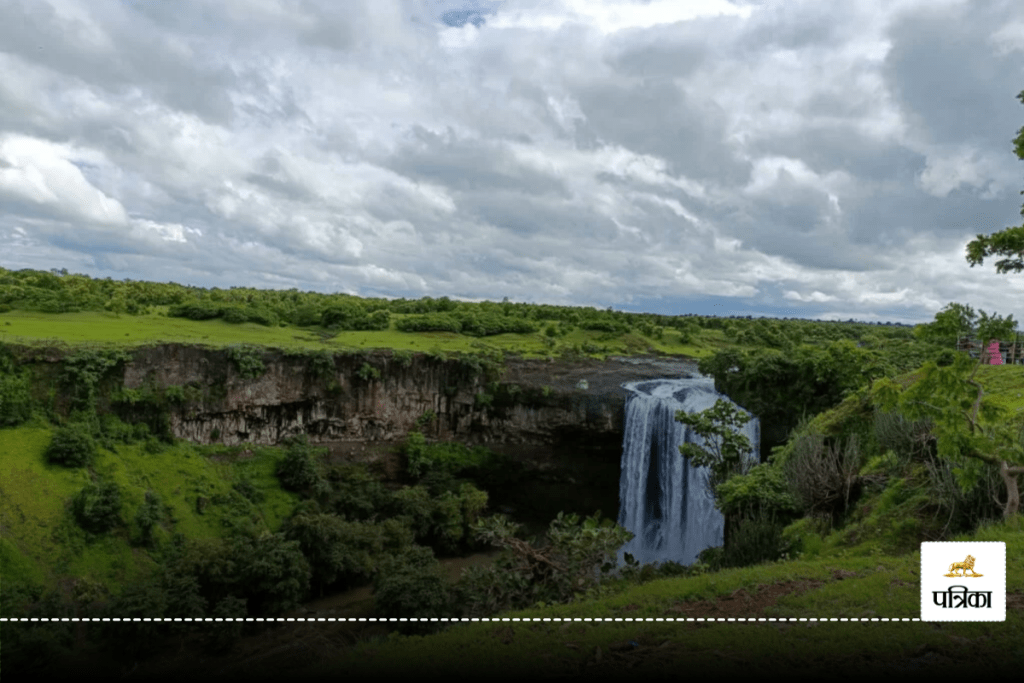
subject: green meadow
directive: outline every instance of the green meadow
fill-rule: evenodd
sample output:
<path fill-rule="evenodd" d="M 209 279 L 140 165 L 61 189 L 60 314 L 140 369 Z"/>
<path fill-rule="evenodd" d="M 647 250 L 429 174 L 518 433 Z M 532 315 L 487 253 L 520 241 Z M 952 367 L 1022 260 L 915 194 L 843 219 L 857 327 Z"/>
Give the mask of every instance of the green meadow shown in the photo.
<path fill-rule="evenodd" d="M 132 316 L 90 311 L 56 314 L 16 310 L 0 313 L 0 342 L 40 345 L 51 344 L 109 344 L 125 348 L 164 343 L 194 344 L 215 347 L 241 343 L 284 349 L 334 350 L 389 349 L 428 352 L 474 353 L 482 351 L 498 351 L 528 358 L 559 357 L 577 347 L 590 347 L 581 354 L 597 358 L 613 355 L 656 353 L 701 358 L 711 354 L 717 349 L 736 345 L 727 343 L 725 335 L 721 330 L 702 330 L 694 340 L 682 344 L 679 331 L 667 330 L 659 341 L 636 333 L 614 334 L 577 329 L 567 333 L 552 344 L 542 333 L 493 335 L 482 340 L 450 332 L 399 332 L 394 325 L 406 315 L 394 314 L 388 330 L 330 332 L 292 326 L 269 327 L 253 323 L 229 323 L 222 320 L 199 321 L 166 317 L 166 306 L 156 306 L 152 313 Z M 545 325 L 557 321 L 541 321 Z"/>
<path fill-rule="evenodd" d="M 160 498 L 177 532 L 192 540 L 222 538 L 232 520 L 245 516 L 268 530 L 276 530 L 293 509 L 298 496 L 282 490 L 274 473 L 279 448 L 256 448 L 251 457 L 238 460 L 240 448 L 200 447 L 184 442 L 160 446 L 159 452 L 143 443 L 117 445 L 114 450 L 100 449 L 91 470 L 67 468 L 46 462 L 44 451 L 52 435 L 51 427 L 24 427 L 0 429 L 0 527 L 3 551 L 0 576 L 49 588 L 69 580 L 101 585 L 107 593 L 115 596 L 123 585 L 140 579 L 155 567 L 156 558 L 135 542 L 136 529 L 129 524 L 109 534 L 95 535 L 78 527 L 69 510 L 70 499 L 94 477 L 115 482 L 121 490 L 120 518 L 133 521 L 149 490 Z M 258 507 L 238 494 L 232 485 L 246 479 L 266 497 Z M 155 548 L 168 543 L 169 531 L 158 525 L 154 532 Z M 196 501 L 200 495 L 211 502 L 203 512 L 197 510 Z"/>

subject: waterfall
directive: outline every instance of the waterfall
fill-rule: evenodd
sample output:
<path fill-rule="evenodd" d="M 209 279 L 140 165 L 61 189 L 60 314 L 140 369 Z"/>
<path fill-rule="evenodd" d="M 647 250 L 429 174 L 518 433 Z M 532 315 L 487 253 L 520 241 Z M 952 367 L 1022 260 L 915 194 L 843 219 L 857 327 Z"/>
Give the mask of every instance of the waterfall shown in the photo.
<path fill-rule="evenodd" d="M 717 399 L 728 397 L 715 392 L 713 378 L 699 376 L 689 379 L 663 379 L 622 384 L 629 392 L 625 408 L 623 452 L 621 462 L 619 525 L 634 533 L 634 539 L 619 550 L 619 564 L 624 563 L 624 553 L 629 553 L 642 564 L 670 561 L 691 565 L 703 549 L 723 545 L 724 517 L 715 507 L 713 494 L 710 488 L 708 467 L 693 467 L 677 448 L 685 441 L 704 446 L 705 441 L 684 424 L 675 420 L 676 412 L 698 413 L 713 406 Z M 754 416 L 741 431 L 750 441 L 754 451 L 748 456 L 751 464 L 758 461 L 760 431 L 758 419 Z"/>

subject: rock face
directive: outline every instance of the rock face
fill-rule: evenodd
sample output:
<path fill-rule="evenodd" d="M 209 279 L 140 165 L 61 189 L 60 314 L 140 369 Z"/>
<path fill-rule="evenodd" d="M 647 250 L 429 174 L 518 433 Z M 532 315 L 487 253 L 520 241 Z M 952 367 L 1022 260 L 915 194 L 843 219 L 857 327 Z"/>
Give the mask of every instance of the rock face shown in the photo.
<path fill-rule="evenodd" d="M 621 453 L 624 397 L 623 382 L 654 377 L 685 377 L 696 368 L 683 361 L 622 359 L 612 360 L 545 361 L 508 359 L 501 374 L 487 374 L 486 367 L 472 361 L 420 353 L 402 355 L 388 350 L 367 353 L 307 354 L 270 349 L 249 349 L 250 370 L 227 350 L 192 345 L 164 344 L 130 350 L 131 360 L 109 372 L 98 404 L 101 410 L 115 410 L 134 418 L 154 406 L 127 407 L 109 399 L 117 389 L 136 390 L 141 395 L 158 396 L 172 436 L 198 443 L 275 444 L 290 436 L 306 434 L 313 443 L 340 441 L 390 441 L 403 439 L 410 430 L 420 429 L 431 437 L 473 443 L 563 445 Z M 61 354 L 32 353 L 43 377 L 60 377 Z M 169 400 L 168 387 L 176 387 L 177 400 Z M 434 419 L 417 424 L 421 417 L 432 414 Z"/>
<path fill-rule="evenodd" d="M 274 444 L 289 436 L 306 433 L 312 442 L 339 440 L 387 441 L 403 437 L 430 410 L 437 417 L 423 430 L 432 437 L 480 443 L 557 443 L 572 440 L 582 447 L 621 448 L 624 394 L 620 382 L 666 371 L 618 362 L 620 377 L 600 361 L 543 364 L 537 361 L 508 361 L 499 390 L 483 374 L 459 359 L 443 359 L 417 353 L 403 360 L 390 351 L 334 356 L 332 369 L 318 376 L 311 371 L 310 358 L 269 350 L 260 353 L 265 370 L 258 378 L 243 378 L 225 351 L 192 346 L 165 345 L 135 350 L 133 360 L 124 367 L 124 388 L 192 386 L 204 396 L 170 412 L 170 428 L 174 436 L 205 444 L 214 440 L 229 445 L 241 443 Z M 588 389 L 562 388 L 580 374 L 596 376 Z M 490 404 L 477 398 L 492 391 Z"/>

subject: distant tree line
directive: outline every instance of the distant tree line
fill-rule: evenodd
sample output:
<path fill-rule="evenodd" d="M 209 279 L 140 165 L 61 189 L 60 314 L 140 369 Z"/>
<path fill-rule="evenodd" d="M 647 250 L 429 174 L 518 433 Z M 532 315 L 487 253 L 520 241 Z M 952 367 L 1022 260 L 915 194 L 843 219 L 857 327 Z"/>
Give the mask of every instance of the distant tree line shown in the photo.
<path fill-rule="evenodd" d="M 507 333 L 536 333 L 544 321 L 557 323 L 544 329 L 548 336 L 557 336 L 578 329 L 613 335 L 635 333 L 659 340 L 667 329 L 679 332 L 685 344 L 702 330 L 722 330 L 728 341 L 786 349 L 800 343 L 824 344 L 842 339 L 861 341 L 865 336 L 888 339 L 910 339 L 909 327 L 847 322 L 841 325 L 825 325 L 822 321 L 703 316 L 691 314 L 673 316 L 578 307 L 504 301 L 460 302 L 447 297 L 410 299 L 361 298 L 352 295 L 233 287 L 229 289 L 193 287 L 172 283 L 103 279 L 70 273 L 65 269 L 14 271 L 0 268 L 0 313 L 14 309 L 56 313 L 105 310 L 119 316 L 151 314 L 156 306 L 167 306 L 167 316 L 201 320 L 219 319 L 232 323 L 254 323 L 267 326 L 291 325 L 338 330 L 384 330 L 392 326 L 406 332 L 443 331 L 478 337 Z"/>

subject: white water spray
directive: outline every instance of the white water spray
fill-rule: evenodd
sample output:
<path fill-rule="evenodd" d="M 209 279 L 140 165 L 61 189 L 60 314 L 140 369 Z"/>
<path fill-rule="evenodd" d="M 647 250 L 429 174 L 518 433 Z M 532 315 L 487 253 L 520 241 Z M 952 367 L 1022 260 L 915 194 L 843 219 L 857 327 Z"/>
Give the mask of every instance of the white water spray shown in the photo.
<path fill-rule="evenodd" d="M 691 379 L 664 379 L 628 383 L 621 385 L 630 392 L 625 407 L 623 453 L 621 463 L 619 524 L 634 533 L 636 537 L 619 550 L 619 565 L 624 564 L 624 553 L 630 553 L 640 564 L 673 561 L 690 566 L 704 549 L 723 545 L 725 519 L 715 507 L 708 467 L 693 467 L 677 448 L 685 441 L 705 446 L 705 441 L 687 426 L 675 420 L 676 412 L 698 413 L 713 406 L 717 399 L 729 398 L 716 392 L 712 378 L 699 376 Z M 753 448 L 747 459 L 753 464 L 758 461 L 760 431 L 758 418 L 753 417 L 741 431 L 750 441 Z"/>

